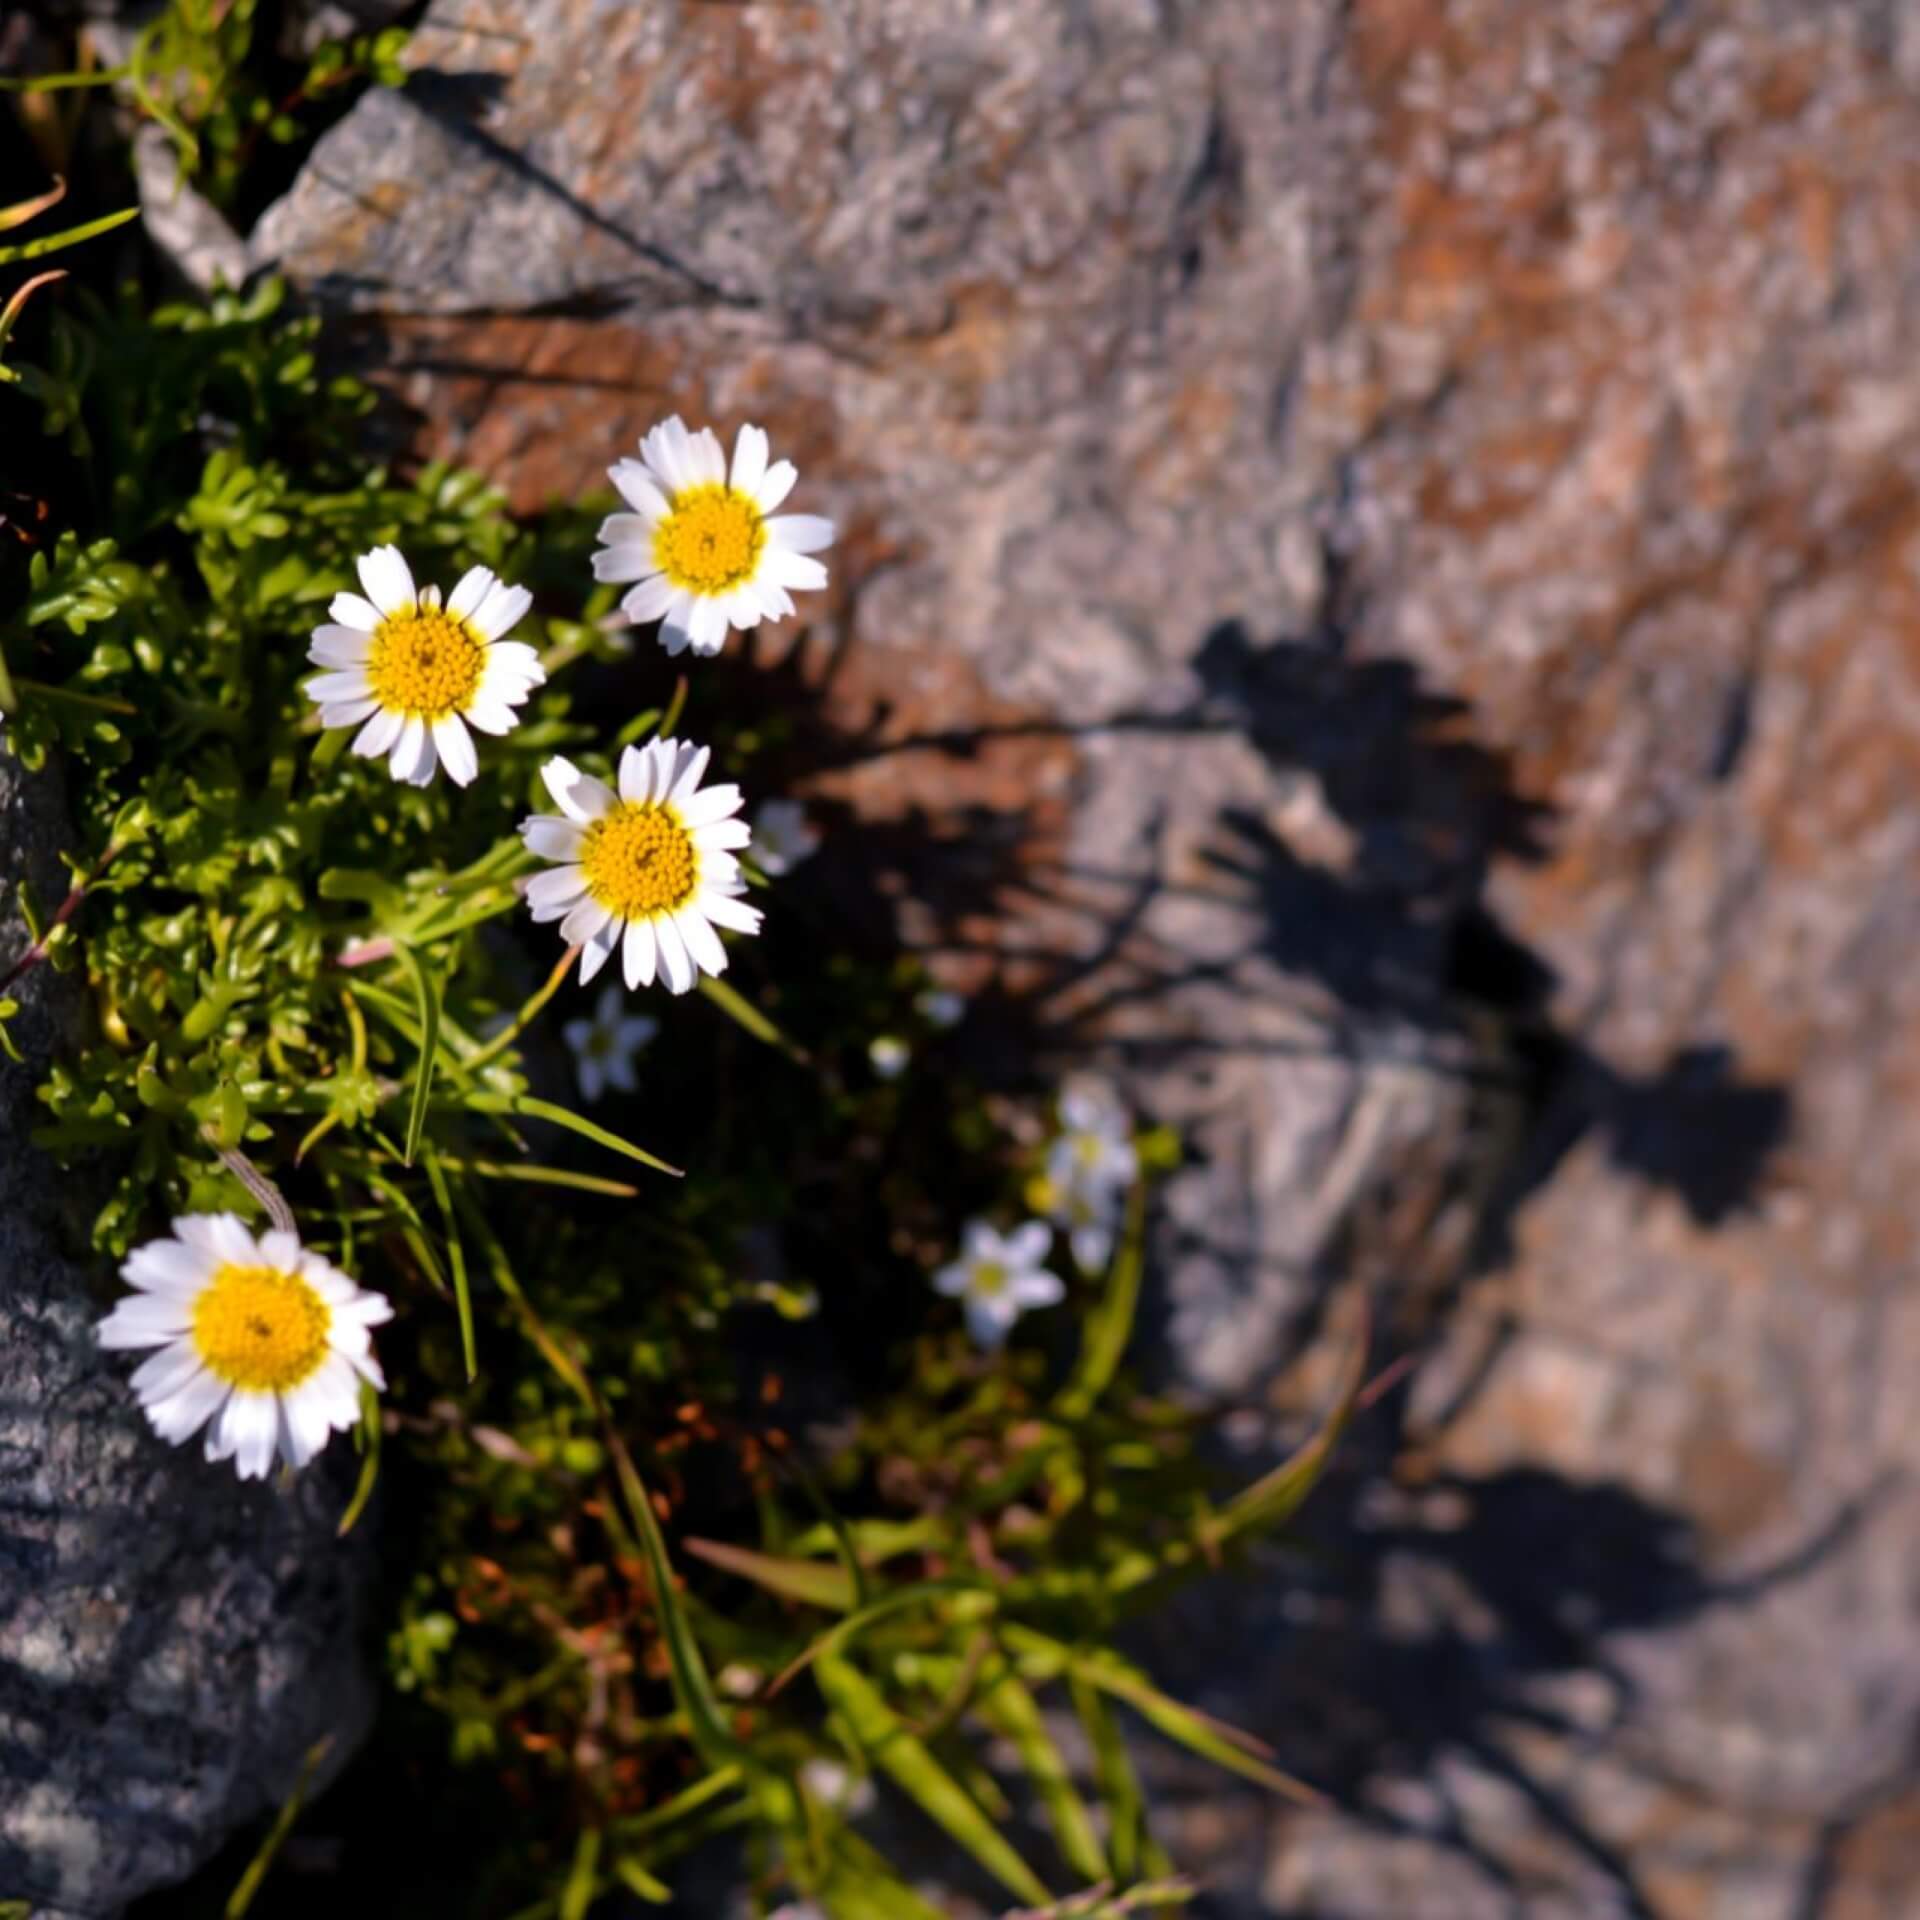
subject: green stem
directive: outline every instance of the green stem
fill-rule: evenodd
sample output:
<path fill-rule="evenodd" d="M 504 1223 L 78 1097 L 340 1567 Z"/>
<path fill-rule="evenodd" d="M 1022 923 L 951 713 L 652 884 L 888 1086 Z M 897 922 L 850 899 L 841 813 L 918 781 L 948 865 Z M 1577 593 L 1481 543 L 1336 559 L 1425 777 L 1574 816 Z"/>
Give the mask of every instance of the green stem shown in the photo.
<path fill-rule="evenodd" d="M 470 1073 L 488 1064 L 512 1044 L 557 992 L 581 951 L 578 945 L 568 948 L 541 988 L 527 1000 L 509 1025 L 463 1062 L 464 1071 Z"/>

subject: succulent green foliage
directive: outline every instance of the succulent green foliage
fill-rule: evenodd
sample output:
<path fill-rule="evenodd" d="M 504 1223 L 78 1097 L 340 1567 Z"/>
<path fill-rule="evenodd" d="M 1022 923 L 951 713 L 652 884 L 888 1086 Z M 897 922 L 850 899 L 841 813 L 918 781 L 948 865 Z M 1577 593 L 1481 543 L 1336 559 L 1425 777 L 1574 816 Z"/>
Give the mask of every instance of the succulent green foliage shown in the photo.
<path fill-rule="evenodd" d="M 1137 1389 L 1123 1367 L 1140 1292 L 1147 1189 L 1134 1192 L 1117 1258 L 1033 1339 L 983 1357 L 924 1283 L 971 1212 L 1015 1212 L 1040 1163 L 915 1008 L 925 975 L 777 885 L 767 931 L 703 997 L 667 1002 L 638 1096 L 590 1116 L 575 1105 L 557 1021 L 580 1006 L 549 930 L 528 927 L 515 884 L 532 866 L 513 831 L 555 750 L 604 775 L 622 743 L 689 722 L 756 799 L 790 744 L 785 721 L 736 696 L 742 661 L 710 662 L 690 693 L 652 649 L 634 656 L 583 562 L 597 514 L 582 505 L 522 524 L 475 475 L 367 467 L 368 395 L 321 370 L 314 330 L 269 286 L 197 307 L 78 301 L 0 404 L 0 444 L 42 431 L 32 477 L 53 532 L 0 562 L 0 749 L 65 786 L 73 827 L 64 900 L 21 900 L 36 944 L 22 962 L 77 969 L 91 1010 L 83 1038 L 46 1075 L 39 1141 L 98 1195 L 94 1241 L 116 1255 L 189 1209 L 260 1210 L 224 1153 L 242 1153 L 281 1187 L 306 1239 L 400 1308 L 379 1344 L 391 1389 L 327 1464 L 353 1489 L 344 1527 L 378 1527 L 387 1569 L 387 1730 L 333 1798 L 371 1823 L 424 1811 L 397 1870 L 379 1840 L 357 1872 L 426 1911 L 581 1916 L 614 1890 L 661 1901 L 689 1849 L 729 1832 L 744 1840 L 763 1887 L 811 1896 L 849 1920 L 923 1920 L 934 1911 L 820 1770 L 913 1806 L 1013 1902 L 1092 1916 L 1180 1904 L 1120 1728 L 1130 1719 L 1278 1793 L 1298 1793 L 1260 1742 L 1178 1704 L 1111 1648 L 1125 1616 L 1289 1517 L 1319 1473 L 1359 1386 L 1358 1352 L 1325 1429 L 1266 1482 L 1224 1498 L 1204 1457 L 1205 1421 Z M 315 728 L 306 640 L 360 553 L 389 540 L 443 587 L 476 562 L 535 589 L 537 611 L 516 635 L 540 646 L 550 676 L 468 789 L 404 787 Z M 883 1083 L 866 1060 L 875 1033 L 910 1034 L 932 1067 Z M 254 1839 L 238 1900 L 251 1902 L 299 1808 Z M 1178 1153 L 1153 1135 L 1136 1142 L 1147 1179 Z"/>

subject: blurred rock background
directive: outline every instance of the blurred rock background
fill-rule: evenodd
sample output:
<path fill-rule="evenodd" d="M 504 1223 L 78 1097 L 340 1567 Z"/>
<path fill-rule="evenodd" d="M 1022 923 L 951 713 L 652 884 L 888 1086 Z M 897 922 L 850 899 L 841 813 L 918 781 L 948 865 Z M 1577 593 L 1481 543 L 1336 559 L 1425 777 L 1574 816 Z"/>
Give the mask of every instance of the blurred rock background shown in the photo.
<path fill-rule="evenodd" d="M 415 31 L 408 87 L 366 95 L 247 238 L 252 265 L 284 269 L 395 401 L 383 442 L 476 465 L 529 507 L 585 489 L 662 412 L 765 423 L 843 532 L 827 616 L 756 643 L 763 669 L 813 685 L 835 730 L 808 796 L 947 976 L 1046 1062 L 1102 1060 L 1197 1149 L 1158 1222 L 1165 1367 L 1199 1391 L 1236 1399 L 1250 1452 L 1282 1444 L 1319 1397 L 1361 1292 L 1412 1369 L 1360 1429 L 1307 1531 L 1257 1588 L 1206 1590 L 1159 1633 L 1162 1669 L 1337 1795 L 1304 1814 L 1167 1766 L 1175 1845 L 1230 1915 L 1848 1920 L 1913 1913 L 1920 1876 L 1920 1501 L 1915 1500 L 1920 1009 L 1910 958 L 1920 914 L 1920 18 L 1894 0 L 1594 0 L 1575 10 L 1512 0 L 839 0 L 839 4 L 434 0 Z"/>

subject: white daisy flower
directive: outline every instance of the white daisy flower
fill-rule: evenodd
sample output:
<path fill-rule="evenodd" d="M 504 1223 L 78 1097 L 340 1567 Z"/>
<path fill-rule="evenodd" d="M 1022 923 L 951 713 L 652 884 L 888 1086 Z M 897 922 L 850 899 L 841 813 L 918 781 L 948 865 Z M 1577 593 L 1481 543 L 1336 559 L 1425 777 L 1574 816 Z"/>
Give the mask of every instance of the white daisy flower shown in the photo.
<path fill-rule="evenodd" d="M 635 583 L 620 603 L 633 624 L 662 619 L 660 639 L 668 652 L 718 653 L 730 628 L 747 628 L 794 612 L 790 591 L 825 587 L 826 565 L 810 556 L 832 544 L 833 523 L 812 515 L 774 515 L 798 478 L 791 461 L 768 464 L 769 438 L 757 425 L 740 428 L 730 471 L 720 442 L 710 428 L 691 433 L 677 414 L 651 429 L 640 442 L 640 460 L 622 459 L 608 474 L 633 512 L 612 514 L 599 529 L 605 546 L 592 557 L 596 580 Z"/>
<path fill-rule="evenodd" d="M 880 1035 L 869 1043 L 868 1054 L 870 1065 L 879 1078 L 890 1081 L 899 1077 L 910 1063 L 910 1049 L 902 1039 L 890 1035 Z"/>
<path fill-rule="evenodd" d="M 609 983 L 597 1001 L 592 1018 L 570 1020 L 562 1026 L 563 1037 L 574 1055 L 576 1074 L 584 1100 L 596 1102 L 609 1086 L 628 1093 L 635 1092 L 634 1055 L 656 1037 L 660 1022 L 647 1015 L 626 1015 L 624 999 L 617 984 Z"/>
<path fill-rule="evenodd" d="M 1052 1240 L 1051 1230 L 1044 1222 L 1030 1221 L 1004 1236 L 985 1223 L 975 1219 L 964 1230 L 961 1258 L 937 1271 L 932 1282 L 937 1292 L 962 1299 L 969 1332 L 978 1346 L 991 1349 L 1002 1344 L 1014 1322 L 1025 1309 L 1053 1305 L 1065 1296 L 1063 1281 L 1040 1264 Z"/>
<path fill-rule="evenodd" d="M 810 822 L 802 805 L 792 799 L 771 799 L 762 803 L 753 818 L 753 836 L 747 853 L 768 876 L 781 876 L 816 852 L 823 836 Z"/>
<path fill-rule="evenodd" d="M 315 628 L 308 658 L 328 670 L 305 685 L 325 727 L 360 726 L 351 750 L 367 758 L 387 754 L 394 779 L 425 787 L 442 762 L 454 783 L 464 786 L 477 776 L 477 755 L 469 727 L 502 736 L 519 723 L 515 710 L 546 677 L 533 646 L 503 640 L 532 604 L 527 589 L 507 586 L 484 566 L 468 569 L 443 605 L 438 587 L 416 588 L 409 566 L 395 546 L 382 546 L 357 560 L 364 596 L 342 592 L 331 602 L 332 623 Z"/>
<path fill-rule="evenodd" d="M 583 946 L 579 980 L 589 982 L 619 944 L 628 988 L 636 989 L 660 977 L 675 994 L 690 990 L 700 970 L 718 976 L 728 964 L 716 927 L 754 935 L 761 928 L 761 912 L 746 904 L 736 851 L 751 838 L 747 823 L 734 817 L 743 803 L 737 785 L 700 787 L 711 750 L 670 739 L 624 749 L 619 768 L 617 792 L 558 757 L 547 762 L 542 777 L 562 813 L 530 816 L 520 830 L 529 852 L 556 865 L 527 881 L 526 896 L 536 922 L 559 921 L 562 940 Z"/>
<path fill-rule="evenodd" d="M 1108 1082 L 1078 1075 L 1067 1083 L 1058 1102 L 1062 1132 L 1049 1149 L 1046 1177 L 1064 1194 L 1082 1194 L 1095 1202 L 1133 1183 L 1138 1167 L 1129 1112 Z"/>
<path fill-rule="evenodd" d="M 122 1276 L 136 1290 L 99 1323 L 98 1342 L 107 1349 L 159 1348 L 133 1373 L 132 1384 L 156 1433 L 178 1445 L 211 1420 L 204 1450 L 209 1461 L 232 1458 L 241 1479 L 265 1477 L 277 1452 L 298 1469 L 321 1451 L 333 1430 L 351 1427 L 360 1418 L 359 1380 L 384 1387 L 367 1331 L 392 1317 L 386 1298 L 361 1288 L 286 1231 L 269 1231 L 257 1238 L 232 1214 L 188 1215 L 173 1221 L 173 1236 L 138 1247 L 123 1265 Z"/>

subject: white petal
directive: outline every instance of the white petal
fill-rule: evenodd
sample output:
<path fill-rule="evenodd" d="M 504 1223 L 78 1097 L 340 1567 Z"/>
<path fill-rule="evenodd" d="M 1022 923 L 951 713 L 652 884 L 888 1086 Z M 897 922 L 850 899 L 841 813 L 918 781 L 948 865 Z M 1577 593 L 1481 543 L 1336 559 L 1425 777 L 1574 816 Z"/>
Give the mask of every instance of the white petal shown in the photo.
<path fill-rule="evenodd" d="M 1051 1243 L 1051 1229 L 1042 1221 L 1028 1221 L 1007 1236 L 1004 1243 L 1007 1263 L 1018 1270 L 1032 1269 L 1044 1256 Z"/>
<path fill-rule="evenodd" d="M 321 673 L 305 683 L 304 691 L 317 702 L 360 699 L 369 696 L 373 690 L 366 672 L 358 668 Z"/>
<path fill-rule="evenodd" d="M 720 784 L 686 794 L 675 801 L 675 809 L 682 824 L 690 830 L 715 824 L 738 811 L 742 801 L 740 789 L 736 784 Z"/>
<path fill-rule="evenodd" d="M 706 823 L 692 830 L 695 842 L 703 854 L 741 848 L 751 843 L 752 829 L 748 822 L 733 815 L 723 819 Z"/>
<path fill-rule="evenodd" d="M 410 568 L 397 547 L 386 545 L 375 548 L 356 562 L 357 570 L 365 595 L 383 616 L 415 611 L 419 600 Z"/>
<path fill-rule="evenodd" d="M 395 710 L 383 710 L 372 716 L 353 742 L 350 751 L 364 757 L 376 757 L 387 753 L 398 738 L 405 723 L 405 714 Z"/>
<path fill-rule="evenodd" d="M 677 414 L 651 428 L 641 441 L 641 454 L 646 466 L 658 477 L 668 496 L 693 483 L 684 456 L 686 434 L 683 422 Z"/>
<path fill-rule="evenodd" d="M 769 450 L 768 437 L 764 430 L 753 424 L 744 424 L 737 435 L 728 483 L 733 490 L 753 497 L 766 474 Z"/>
<path fill-rule="evenodd" d="M 731 896 L 709 891 L 702 892 L 696 903 L 701 913 L 712 923 L 744 934 L 755 935 L 760 932 L 763 917 L 762 912 Z"/>
<path fill-rule="evenodd" d="M 463 717 L 469 726 L 494 736 L 503 736 L 518 724 L 519 716 L 509 698 L 489 691 L 484 682 L 464 712 Z"/>
<path fill-rule="evenodd" d="M 608 907 L 589 898 L 581 901 L 570 910 L 561 921 L 561 936 L 567 945 L 594 943 L 603 943 L 609 948 L 619 935 L 619 921 Z"/>
<path fill-rule="evenodd" d="M 582 829 L 569 820 L 546 815 L 534 815 L 521 822 L 521 837 L 528 850 L 537 857 L 553 861 L 571 862 L 577 859 L 584 835 Z"/>
<path fill-rule="evenodd" d="M 770 515 L 784 502 L 797 480 L 797 471 L 792 462 L 783 459 L 769 467 L 756 492 L 756 502 L 763 514 Z"/>
<path fill-rule="evenodd" d="M 977 1219 L 968 1222 L 963 1230 L 962 1247 L 966 1259 L 973 1264 L 1002 1263 L 1004 1250 L 1000 1235 L 987 1223 Z"/>
<path fill-rule="evenodd" d="M 210 1240 L 224 1261 L 245 1265 L 257 1261 L 260 1256 L 259 1244 L 255 1236 L 238 1216 L 229 1211 L 205 1217 Z"/>
<path fill-rule="evenodd" d="M 673 603 L 677 591 L 665 575 L 650 572 L 652 564 L 650 559 L 647 566 L 651 577 L 642 578 L 622 597 L 621 606 L 631 623 L 639 625 L 661 618 Z"/>
<path fill-rule="evenodd" d="M 587 884 L 583 868 L 569 863 L 532 875 L 525 884 L 525 896 L 529 904 L 537 909 L 551 908 L 578 900 L 586 893 Z"/>
<path fill-rule="evenodd" d="M 451 779 L 459 786 L 467 786 L 476 777 L 478 769 L 477 754 L 471 735 L 459 714 L 450 714 L 434 720 L 432 730 L 436 747 Z"/>
<path fill-rule="evenodd" d="M 299 1270 L 303 1254 L 301 1243 L 295 1234 L 279 1229 L 271 1229 L 259 1237 L 257 1244 L 262 1264 L 278 1272 L 292 1274 Z"/>
<path fill-rule="evenodd" d="M 319 715 L 323 729 L 333 729 L 356 726 L 378 711 L 378 702 L 370 697 L 321 707 Z"/>
<path fill-rule="evenodd" d="M 712 926 L 700 912 L 690 906 L 676 910 L 671 917 L 674 926 L 680 935 L 694 964 L 711 975 L 718 976 L 726 970 L 727 954 Z"/>
<path fill-rule="evenodd" d="M 673 920 L 665 915 L 656 918 L 653 923 L 659 958 L 659 971 L 664 982 L 674 994 L 683 994 L 692 988 L 696 977 L 696 970 Z"/>
<path fill-rule="evenodd" d="M 497 578 L 489 568 L 476 566 L 469 569 L 461 578 L 449 596 L 446 607 L 447 614 L 462 621 L 478 607 Z"/>
<path fill-rule="evenodd" d="M 422 788 L 430 785 L 438 765 L 438 753 L 430 729 L 423 732 L 423 739 L 418 758 L 408 779 L 408 784 Z"/>
<path fill-rule="evenodd" d="M 750 580 L 739 585 L 719 599 L 729 626 L 743 630 L 757 626 L 762 618 L 763 607 L 761 594 L 756 583 Z"/>
<path fill-rule="evenodd" d="M 371 635 L 381 623 L 382 616 L 378 608 L 359 595 L 349 592 L 342 592 L 335 595 L 329 607 L 330 619 L 350 629 Z"/>
<path fill-rule="evenodd" d="M 206 1259 L 178 1241 L 163 1239 L 145 1244 L 131 1253 L 121 1269 L 122 1277 L 131 1285 L 142 1290 L 159 1293 L 196 1293 L 209 1277 L 209 1266 Z"/>
<path fill-rule="evenodd" d="M 183 1338 L 154 1352 L 135 1369 L 129 1381 L 137 1396 L 145 1404 L 168 1398 L 203 1370 L 203 1363 L 190 1338 Z"/>
<path fill-rule="evenodd" d="M 627 922 L 623 943 L 623 972 L 629 990 L 637 990 L 652 983 L 655 974 L 656 946 L 650 922 L 642 917 Z"/>
<path fill-rule="evenodd" d="M 597 582 L 614 583 L 637 581 L 656 572 L 658 564 L 649 545 L 629 543 L 598 549 L 592 554 L 591 563 L 593 577 Z"/>
<path fill-rule="evenodd" d="M 827 568 L 818 560 L 786 549 L 776 548 L 770 544 L 762 557 L 760 577 L 780 587 L 805 591 L 824 588 L 827 583 Z"/>
<path fill-rule="evenodd" d="M 264 1478 L 271 1466 L 278 1437 L 278 1411 L 276 1397 L 269 1393 L 235 1391 L 230 1397 L 214 1430 L 209 1435 L 209 1457 L 234 1458 L 237 1473 L 241 1479 Z M 218 1453 L 212 1453 L 217 1437 Z"/>
<path fill-rule="evenodd" d="M 704 427 L 690 437 L 688 449 L 688 461 L 699 485 L 720 485 L 725 483 L 727 472 L 726 458 L 721 442 L 711 428 Z"/>
<path fill-rule="evenodd" d="M 371 642 L 369 634 L 339 624 L 327 624 L 314 629 L 308 657 L 314 663 L 326 666 L 345 667 L 363 665 L 370 655 Z"/>
<path fill-rule="evenodd" d="M 411 779 L 427 741 L 425 721 L 417 714 L 409 714 L 405 718 L 390 755 L 389 768 L 393 779 L 404 781 Z"/>
<path fill-rule="evenodd" d="M 154 1432 L 172 1444 L 182 1443 L 208 1421 L 224 1404 L 231 1390 L 228 1384 L 203 1369 L 184 1382 L 163 1400 L 150 1401 L 145 1408 Z"/>
<path fill-rule="evenodd" d="M 648 798 L 650 759 L 639 747 L 629 745 L 623 750 L 618 771 L 618 791 L 621 799 L 631 804 L 644 804 Z"/>
<path fill-rule="evenodd" d="M 617 927 L 611 922 L 584 944 L 579 967 L 579 978 L 582 985 L 589 983 L 605 964 L 613 951 L 618 939 Z"/>
<path fill-rule="evenodd" d="M 602 816 L 614 803 L 614 796 L 604 783 L 583 773 L 562 757 L 548 760 L 542 770 L 542 777 L 550 793 L 566 817 L 581 825 L 586 825 Z"/>
<path fill-rule="evenodd" d="M 971 1269 L 963 1262 L 955 1262 L 941 1268 L 933 1275 L 931 1284 L 936 1291 L 949 1297 L 964 1295 L 971 1285 Z"/>
<path fill-rule="evenodd" d="M 972 1294 L 966 1299 L 964 1312 L 969 1334 L 980 1348 L 992 1350 L 1003 1344 L 1017 1312 L 1017 1307 L 1005 1293 L 989 1297 Z"/>
<path fill-rule="evenodd" d="M 769 547 L 802 554 L 814 553 L 831 545 L 835 537 L 835 525 L 825 518 L 809 515 L 790 515 L 768 519 L 766 529 Z"/>
<path fill-rule="evenodd" d="M 677 656 L 688 648 L 690 641 L 688 627 L 694 602 L 693 596 L 684 592 L 677 592 L 662 620 L 657 637 L 662 647 L 671 658 Z"/>
<path fill-rule="evenodd" d="M 666 498 L 645 467 L 630 459 L 624 459 L 608 470 L 610 479 L 622 496 L 634 510 L 634 514 L 648 530 L 670 511 Z M 615 538 L 603 528 L 601 538 Z"/>
<path fill-rule="evenodd" d="M 331 1436 L 332 1427 L 327 1400 L 309 1391 L 299 1389 L 281 1396 L 279 1409 L 282 1425 L 280 1447 L 290 1464 L 297 1469 L 304 1467 L 324 1448 Z"/>
<path fill-rule="evenodd" d="M 532 685 L 543 684 L 546 677 L 537 649 L 523 641 L 499 641 L 488 648 L 483 683 L 497 675 L 509 674 Z"/>
<path fill-rule="evenodd" d="M 696 652 L 707 655 L 718 653 L 724 643 L 728 629 L 724 602 L 718 598 L 705 597 L 695 600 L 687 627 L 689 642 Z"/>
<path fill-rule="evenodd" d="M 1058 1276 L 1047 1270 L 1033 1270 L 1015 1275 L 1010 1282 L 1010 1291 L 1014 1300 L 1024 1307 L 1040 1308 L 1057 1304 L 1064 1296 L 1065 1288 Z"/>
<path fill-rule="evenodd" d="M 470 628 L 489 641 L 498 641 L 523 618 L 532 605 L 532 594 L 524 586 L 510 586 L 496 582 L 468 621 Z"/>
<path fill-rule="evenodd" d="M 677 802 L 697 789 L 711 758 L 711 748 L 703 746 L 696 748 L 689 744 L 683 746 L 666 798 Z"/>

